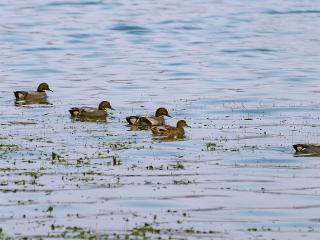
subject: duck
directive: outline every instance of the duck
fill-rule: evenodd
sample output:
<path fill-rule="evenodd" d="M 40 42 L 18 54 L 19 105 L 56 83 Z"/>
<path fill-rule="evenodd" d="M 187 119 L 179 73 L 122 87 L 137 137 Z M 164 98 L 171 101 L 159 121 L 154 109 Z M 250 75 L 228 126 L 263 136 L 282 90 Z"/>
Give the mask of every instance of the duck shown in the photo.
<path fill-rule="evenodd" d="M 294 144 L 293 147 L 295 149 L 296 153 L 309 154 L 320 154 L 320 145 L 316 144 Z"/>
<path fill-rule="evenodd" d="M 176 125 L 176 127 L 171 126 L 167 125 L 159 126 L 152 127 L 151 130 L 154 135 L 172 137 L 176 138 L 180 138 L 184 137 L 185 131 L 184 132 L 184 127 L 189 127 L 187 124 L 185 120 L 179 120 Z"/>
<path fill-rule="evenodd" d="M 72 107 L 69 111 L 71 115 L 72 119 L 73 118 L 84 120 L 86 119 L 89 120 L 105 120 L 106 117 L 108 113 L 107 114 L 107 109 L 115 110 L 112 108 L 110 102 L 108 101 L 103 101 L 99 104 L 98 108 L 90 107 Z"/>
<path fill-rule="evenodd" d="M 140 116 L 134 115 L 136 116 L 130 116 L 126 117 L 126 119 L 129 124 L 129 125 L 136 126 L 160 126 L 165 124 L 165 121 L 164 116 L 171 117 L 167 109 L 163 107 L 161 107 L 157 109 L 154 116 Z"/>
<path fill-rule="evenodd" d="M 17 102 L 18 101 L 37 102 L 45 101 L 47 97 L 46 91 L 49 91 L 54 92 L 48 87 L 50 86 L 46 83 L 40 83 L 36 91 L 15 91 L 14 94 Z"/>

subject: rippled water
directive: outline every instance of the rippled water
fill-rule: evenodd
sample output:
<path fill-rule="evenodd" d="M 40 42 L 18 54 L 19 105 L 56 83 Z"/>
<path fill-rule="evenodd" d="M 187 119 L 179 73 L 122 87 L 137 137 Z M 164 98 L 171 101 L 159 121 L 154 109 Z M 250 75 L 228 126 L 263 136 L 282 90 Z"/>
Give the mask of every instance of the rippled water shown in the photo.
<path fill-rule="evenodd" d="M 0 65 L 0 186 L 0 226 L 6 236 L 55 237 L 85 237 L 118 234 L 122 237 L 147 223 L 156 231 L 146 230 L 147 236 L 203 239 L 319 239 L 319 157 L 295 157 L 291 144 L 299 142 L 320 143 L 319 105 L 320 47 L 319 21 L 320 13 L 320 1 L 207 1 L 108 1 L 88 0 L 1 1 L 0 6 L 0 42 L 1 46 Z M 149 131 L 129 131 L 124 118 L 133 113 L 153 113 L 158 106 L 166 106 L 173 118 L 167 120 L 172 125 L 179 119 L 186 119 L 192 128 L 186 130 L 186 137 L 183 141 L 163 142 L 153 138 Z M 80 105 L 97 106 L 100 100 L 110 100 L 116 110 L 111 112 L 106 123 L 89 123 L 72 121 L 67 110 L 71 107 Z M 14 106 L 13 90 L 35 89 L 40 82 L 48 82 L 54 92 L 49 94 L 50 105 Z M 52 152 L 59 154 L 61 159 L 52 158 Z"/>

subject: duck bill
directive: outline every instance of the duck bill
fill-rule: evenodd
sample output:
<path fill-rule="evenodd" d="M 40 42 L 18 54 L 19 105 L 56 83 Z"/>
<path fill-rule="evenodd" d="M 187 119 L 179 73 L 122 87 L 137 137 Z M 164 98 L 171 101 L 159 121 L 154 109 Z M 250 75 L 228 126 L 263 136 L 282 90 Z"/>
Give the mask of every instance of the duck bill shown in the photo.
<path fill-rule="evenodd" d="M 111 107 L 108 109 L 114 110 L 115 110 L 115 109 Z"/>
<path fill-rule="evenodd" d="M 52 90 L 48 88 L 47 90 L 53 92 Z"/>
<path fill-rule="evenodd" d="M 167 117 L 172 118 L 172 116 L 168 114 L 167 116 L 166 114 Z"/>
<path fill-rule="evenodd" d="M 187 128 L 191 128 L 191 126 L 187 125 L 186 126 Z"/>

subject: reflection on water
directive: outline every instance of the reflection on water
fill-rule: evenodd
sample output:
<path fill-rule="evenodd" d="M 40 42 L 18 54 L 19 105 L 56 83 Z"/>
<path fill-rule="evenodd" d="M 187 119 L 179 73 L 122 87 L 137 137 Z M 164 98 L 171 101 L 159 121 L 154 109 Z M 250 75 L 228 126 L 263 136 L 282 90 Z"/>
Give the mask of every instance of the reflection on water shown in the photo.
<path fill-rule="evenodd" d="M 157 142 L 167 142 L 178 141 L 182 141 L 186 138 L 184 137 L 167 136 L 153 136 L 153 140 Z"/>
<path fill-rule="evenodd" d="M 16 106 L 31 105 L 39 104 L 48 105 L 54 105 L 51 103 L 46 99 L 42 99 L 40 100 L 27 100 L 29 101 L 23 100 L 16 100 L 15 103 Z"/>
<path fill-rule="evenodd" d="M 1 46 L 0 65 L 0 186 L 0 226 L 8 236 L 54 236 L 58 239 L 65 230 L 67 235 L 79 233 L 81 228 L 100 234 L 125 234 L 136 227 L 151 224 L 155 229 L 146 234 L 157 234 L 159 228 L 162 236 L 205 238 L 245 239 L 249 238 L 316 239 L 319 234 L 317 209 L 319 157 L 295 157 L 292 144 L 299 142 L 320 143 L 318 81 L 320 74 L 319 64 L 320 58 L 318 21 L 320 6 L 317 1 L 206 1 L 132 1 L 118 2 L 98 0 L 80 1 L 45 0 L 41 1 L 0 2 L 0 42 Z M 167 121 L 171 126 L 179 119 L 185 119 L 193 127 L 186 130 L 186 139 L 170 141 L 154 138 L 149 130 L 137 131 L 126 126 L 125 117 L 137 112 L 152 112 L 160 106 L 168 108 L 173 117 Z M 104 99 L 110 100 L 115 108 L 104 123 L 73 121 L 68 111 L 73 106 L 94 106 Z M 15 106 L 13 91 L 20 89 L 34 89 L 39 83 L 46 81 L 54 91 L 49 97 L 50 105 L 42 104 Z"/>

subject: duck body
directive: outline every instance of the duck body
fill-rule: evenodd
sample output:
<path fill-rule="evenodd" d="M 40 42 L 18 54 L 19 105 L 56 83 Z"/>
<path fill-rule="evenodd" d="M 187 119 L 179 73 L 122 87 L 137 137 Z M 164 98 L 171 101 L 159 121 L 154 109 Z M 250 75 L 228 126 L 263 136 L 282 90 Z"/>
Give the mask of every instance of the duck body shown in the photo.
<path fill-rule="evenodd" d="M 185 120 L 180 120 L 177 122 L 177 126 L 175 127 L 169 125 L 159 126 L 152 127 L 151 130 L 154 135 L 161 136 L 165 136 L 169 137 L 180 138 L 184 137 L 185 131 L 184 132 L 184 127 L 188 127 L 188 126 Z"/>
<path fill-rule="evenodd" d="M 69 110 L 69 111 L 72 117 L 76 117 L 81 118 L 81 117 L 86 118 L 106 118 L 107 114 L 107 111 L 103 110 L 100 110 L 96 108 L 90 107 L 74 107 Z"/>
<path fill-rule="evenodd" d="M 18 91 L 14 92 L 17 101 L 39 101 L 44 100 L 48 97 L 47 96 L 46 92 L 42 92 L 32 91 L 29 92 L 25 91 Z"/>
<path fill-rule="evenodd" d="M 127 122 L 131 125 L 136 126 L 158 126 L 163 125 L 165 124 L 165 120 L 163 116 L 156 117 L 156 116 L 130 116 L 126 118 Z"/>
<path fill-rule="evenodd" d="M 108 101 L 104 101 L 100 103 L 98 108 L 90 107 L 74 107 L 69 110 L 70 113 L 72 118 L 83 120 L 105 120 L 108 114 L 107 111 L 107 109 L 113 109 Z"/>
<path fill-rule="evenodd" d="M 49 87 L 47 83 L 42 83 L 38 86 L 37 91 L 15 91 L 14 94 L 17 102 L 18 101 L 23 101 L 33 103 L 33 102 L 36 103 L 44 101 L 48 98 L 47 97 L 46 91 L 52 91 Z"/>
<path fill-rule="evenodd" d="M 296 144 L 294 145 L 293 146 L 294 150 L 295 148 L 296 153 L 309 154 L 320 154 L 320 145 L 318 144 Z"/>
<path fill-rule="evenodd" d="M 126 118 L 126 119 L 129 124 L 129 125 L 138 126 L 160 126 L 165 124 L 165 121 L 164 116 L 166 116 L 170 117 L 169 113 L 168 113 L 167 109 L 163 108 L 158 108 L 154 116 L 130 116 Z"/>

